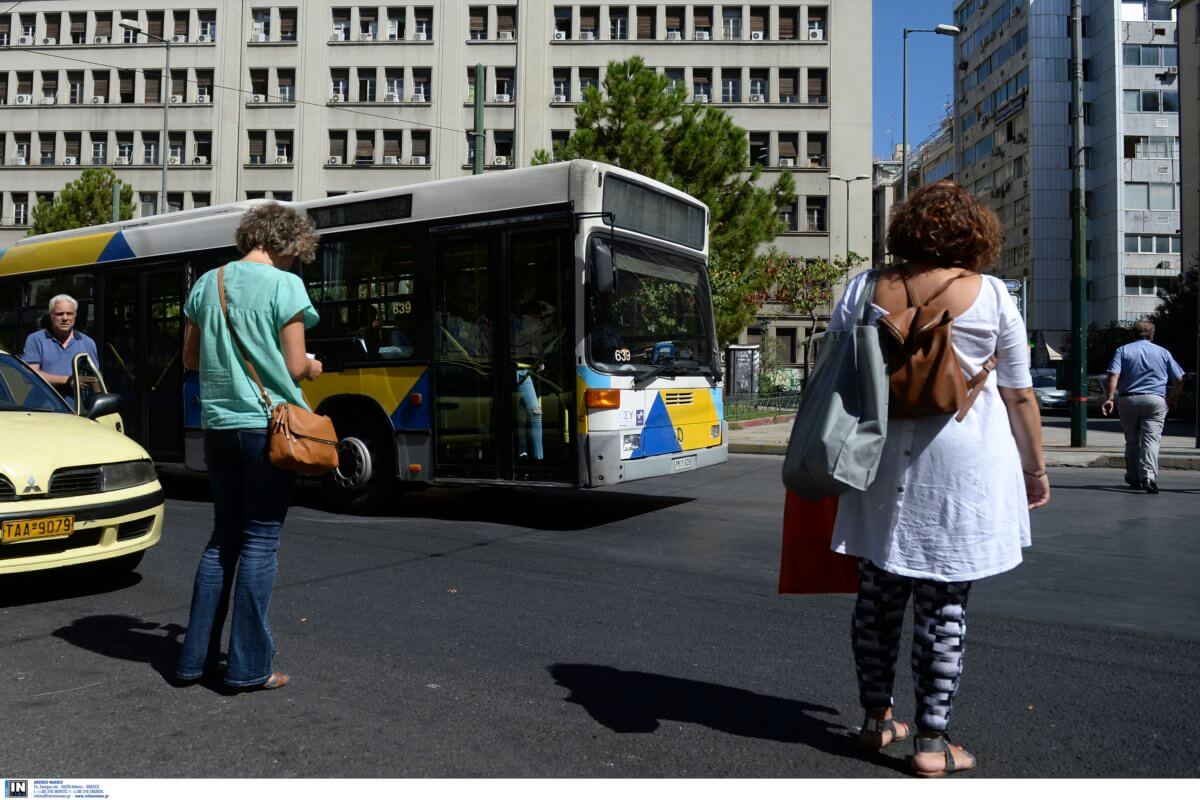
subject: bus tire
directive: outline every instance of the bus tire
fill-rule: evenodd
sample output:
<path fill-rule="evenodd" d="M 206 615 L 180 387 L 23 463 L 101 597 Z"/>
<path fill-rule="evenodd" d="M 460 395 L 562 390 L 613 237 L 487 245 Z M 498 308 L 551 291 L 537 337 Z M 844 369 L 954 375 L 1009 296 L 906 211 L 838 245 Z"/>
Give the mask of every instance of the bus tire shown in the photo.
<path fill-rule="evenodd" d="M 347 509 L 360 502 L 369 504 L 377 501 L 386 495 L 394 483 L 395 469 L 395 450 L 390 431 L 360 425 L 356 427 L 346 426 L 345 432 L 339 439 L 339 466 L 325 480 L 326 493 L 333 505 L 338 508 Z M 335 428 L 342 430 L 335 420 Z"/>

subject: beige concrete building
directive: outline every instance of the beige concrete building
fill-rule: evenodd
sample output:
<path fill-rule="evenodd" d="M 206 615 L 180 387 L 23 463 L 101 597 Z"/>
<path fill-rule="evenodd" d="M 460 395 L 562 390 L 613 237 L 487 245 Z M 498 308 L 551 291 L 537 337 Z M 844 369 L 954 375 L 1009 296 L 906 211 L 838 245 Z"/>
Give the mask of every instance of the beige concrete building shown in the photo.
<path fill-rule="evenodd" d="M 903 164 L 902 160 L 875 161 L 873 172 L 872 217 L 872 245 L 871 258 L 872 266 L 879 267 L 892 265 L 896 261 L 888 252 L 886 246 L 887 229 L 893 205 L 900 199 L 900 181 Z"/>
<path fill-rule="evenodd" d="M 1180 165 L 1181 179 L 1181 224 L 1183 269 L 1200 269 L 1200 0 L 1177 0 L 1179 57 L 1180 130 L 1192 132 L 1181 140 Z"/>

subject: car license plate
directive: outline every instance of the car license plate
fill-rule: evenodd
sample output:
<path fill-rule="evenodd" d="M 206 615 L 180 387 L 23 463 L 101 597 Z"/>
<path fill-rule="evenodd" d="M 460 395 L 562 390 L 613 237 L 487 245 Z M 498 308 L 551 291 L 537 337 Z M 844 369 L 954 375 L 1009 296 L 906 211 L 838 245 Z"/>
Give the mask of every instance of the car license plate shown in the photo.
<path fill-rule="evenodd" d="M 67 536 L 74 531 L 74 516 L 68 515 L 51 517 L 17 520 L 11 520 L 0 523 L 0 542 L 5 544 L 22 542 L 34 539 Z"/>
<path fill-rule="evenodd" d="M 673 467 L 673 472 L 679 472 L 692 470 L 696 468 L 697 457 L 694 455 L 687 456 L 673 459 L 672 463 Z"/>

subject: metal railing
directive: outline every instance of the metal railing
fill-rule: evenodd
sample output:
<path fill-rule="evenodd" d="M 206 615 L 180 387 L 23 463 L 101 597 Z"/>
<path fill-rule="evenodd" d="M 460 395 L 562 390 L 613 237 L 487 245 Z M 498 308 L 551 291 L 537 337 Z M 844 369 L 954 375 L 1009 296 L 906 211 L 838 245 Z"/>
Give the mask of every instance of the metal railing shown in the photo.
<path fill-rule="evenodd" d="M 724 408 L 725 421 L 737 422 L 766 417 L 794 414 L 798 411 L 801 395 L 798 391 L 779 393 L 731 396 L 725 399 Z"/>

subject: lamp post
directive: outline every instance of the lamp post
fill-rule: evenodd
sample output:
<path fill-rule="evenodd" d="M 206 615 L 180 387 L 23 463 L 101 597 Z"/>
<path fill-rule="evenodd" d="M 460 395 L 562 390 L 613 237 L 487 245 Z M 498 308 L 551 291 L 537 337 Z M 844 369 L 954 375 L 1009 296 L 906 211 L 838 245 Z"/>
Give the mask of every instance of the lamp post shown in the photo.
<path fill-rule="evenodd" d="M 846 192 L 845 216 L 846 220 L 845 231 L 845 247 L 847 262 L 850 251 L 850 188 L 852 183 L 863 180 L 870 180 L 872 176 L 866 175 L 861 175 L 850 178 L 846 178 L 836 175 L 831 175 L 827 177 L 829 181 L 836 181 L 844 183 Z"/>
<path fill-rule="evenodd" d="M 911 33 L 933 33 L 939 35 L 955 37 L 961 34 L 961 29 L 956 26 L 947 24 L 940 24 L 933 28 L 918 29 L 904 28 L 903 33 L 902 101 L 902 165 L 901 200 L 906 199 L 908 192 L 908 101 L 907 97 L 908 45 L 908 38 Z"/>
<path fill-rule="evenodd" d="M 167 154 L 169 147 L 168 117 L 170 101 L 170 63 L 171 41 L 166 38 L 153 34 L 141 29 L 132 21 L 122 19 L 119 23 L 120 27 L 163 43 L 165 47 L 165 60 L 163 78 L 161 87 L 163 102 L 163 128 L 159 151 L 162 166 L 161 183 L 161 194 L 159 204 L 159 214 L 167 213 L 168 170 L 168 161 Z"/>

